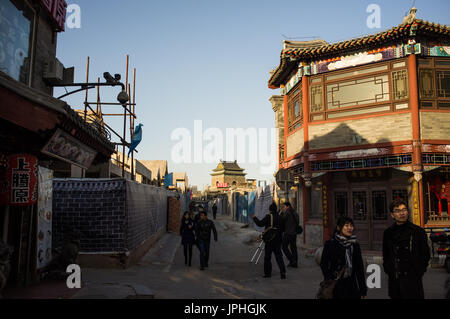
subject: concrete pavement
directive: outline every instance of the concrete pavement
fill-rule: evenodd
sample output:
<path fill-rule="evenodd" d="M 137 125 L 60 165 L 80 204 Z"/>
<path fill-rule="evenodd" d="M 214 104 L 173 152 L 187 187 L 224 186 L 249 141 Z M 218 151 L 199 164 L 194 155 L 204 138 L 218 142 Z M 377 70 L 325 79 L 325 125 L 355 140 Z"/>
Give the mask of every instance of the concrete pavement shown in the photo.
<path fill-rule="evenodd" d="M 297 269 L 288 268 L 286 280 L 280 280 L 278 268 L 273 257 L 273 276 L 267 279 L 263 278 L 263 255 L 257 265 L 249 262 L 257 246 L 256 238 L 260 234 L 250 228 L 242 228 L 242 224 L 231 221 L 228 216 L 219 216 L 215 222 L 219 235 L 219 242 L 211 241 L 210 267 L 204 271 L 199 270 L 199 250 L 194 246 L 192 267 L 185 266 L 183 252 L 179 235 L 171 233 L 165 234 L 160 240 L 137 265 L 124 270 L 116 269 L 82 269 L 83 288 L 75 294 L 73 298 L 93 299 L 104 298 L 163 298 L 175 299 L 182 298 L 215 299 L 219 298 L 232 299 L 272 298 L 277 299 L 313 299 L 322 279 L 321 272 L 313 257 L 308 257 L 303 253 L 300 257 L 300 263 Z M 439 299 L 444 297 L 444 282 L 448 276 L 444 269 L 430 268 L 424 277 L 425 297 Z M 368 299 L 388 299 L 386 276 L 382 272 L 381 289 L 369 289 Z"/>

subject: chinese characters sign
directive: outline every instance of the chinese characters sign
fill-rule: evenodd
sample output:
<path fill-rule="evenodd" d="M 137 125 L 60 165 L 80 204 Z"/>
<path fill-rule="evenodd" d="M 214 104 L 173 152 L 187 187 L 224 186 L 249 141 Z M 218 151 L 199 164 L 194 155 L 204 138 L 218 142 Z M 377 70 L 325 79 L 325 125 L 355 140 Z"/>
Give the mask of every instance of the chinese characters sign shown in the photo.
<path fill-rule="evenodd" d="M 228 183 L 217 183 L 216 187 L 219 188 L 227 188 L 229 187 Z"/>
<path fill-rule="evenodd" d="M 388 170 L 382 169 L 376 169 L 372 170 L 355 170 L 348 172 L 347 173 L 347 177 L 350 182 L 357 182 L 374 181 L 378 181 L 385 180 L 389 178 L 389 174 Z"/>
<path fill-rule="evenodd" d="M 324 228 L 328 227 L 328 204 L 327 191 L 327 187 L 328 186 L 324 185 L 322 187 L 322 195 L 323 219 L 323 226 Z"/>
<path fill-rule="evenodd" d="M 7 172 L 8 190 L 8 202 L 10 205 L 23 206 L 33 205 L 36 201 L 37 195 L 37 159 L 35 156 L 26 154 L 21 154 L 9 156 Z"/>
<path fill-rule="evenodd" d="M 37 238 L 38 236 L 37 245 L 37 269 L 41 269 L 49 265 L 52 257 L 52 189 L 53 171 L 39 166 L 39 171 L 38 175 L 39 181 L 38 190 L 39 194 L 38 199 L 38 205 Z"/>
<path fill-rule="evenodd" d="M 96 151 L 83 144 L 73 137 L 59 129 L 58 129 L 54 135 L 51 139 L 43 149 L 42 152 L 78 166 L 84 169 L 88 169 L 95 157 L 97 153 Z"/>
<path fill-rule="evenodd" d="M 56 25 L 59 31 L 63 31 L 65 30 L 64 26 L 66 18 L 67 6 L 67 4 L 65 0 L 41 0 L 41 2 L 43 6 L 47 11 Z"/>
<path fill-rule="evenodd" d="M 413 183 L 413 191 L 412 189 L 413 197 L 413 223 L 416 225 L 421 226 L 420 209 L 419 202 L 419 198 L 418 183 L 419 182 L 415 181 Z"/>

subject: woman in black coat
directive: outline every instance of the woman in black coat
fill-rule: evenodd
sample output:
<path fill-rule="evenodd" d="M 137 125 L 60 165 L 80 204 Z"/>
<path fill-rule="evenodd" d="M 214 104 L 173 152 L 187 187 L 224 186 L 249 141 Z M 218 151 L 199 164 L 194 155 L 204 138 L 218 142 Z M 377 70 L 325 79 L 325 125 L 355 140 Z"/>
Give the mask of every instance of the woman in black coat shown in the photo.
<path fill-rule="evenodd" d="M 339 278 L 334 289 L 333 294 L 333 299 L 365 299 L 367 293 L 367 289 L 365 277 L 365 270 L 360 247 L 353 233 L 354 225 L 352 219 L 347 217 L 341 217 L 337 222 L 335 234 L 332 239 L 325 243 L 322 255 L 320 266 L 325 280 L 335 279 Z"/>
<path fill-rule="evenodd" d="M 191 266 L 192 254 L 192 247 L 195 242 L 194 225 L 194 221 L 191 219 L 189 211 L 186 211 L 181 221 L 180 230 L 180 234 L 182 238 L 182 245 L 184 246 L 184 250 L 185 264 Z"/>

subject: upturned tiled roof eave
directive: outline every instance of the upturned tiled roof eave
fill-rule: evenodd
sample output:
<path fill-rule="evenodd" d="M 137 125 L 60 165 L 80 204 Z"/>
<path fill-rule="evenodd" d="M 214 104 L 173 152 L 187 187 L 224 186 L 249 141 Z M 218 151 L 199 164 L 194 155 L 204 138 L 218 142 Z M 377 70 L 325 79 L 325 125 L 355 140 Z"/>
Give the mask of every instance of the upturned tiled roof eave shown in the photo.
<path fill-rule="evenodd" d="M 280 63 L 269 79 L 268 87 L 272 89 L 279 88 L 282 83 L 289 74 L 294 70 L 294 66 L 301 61 L 306 61 L 314 59 L 329 58 L 334 55 L 354 51 L 363 48 L 371 48 L 375 46 L 384 45 L 397 42 L 402 39 L 408 38 L 412 38 L 423 35 L 450 36 L 450 26 L 438 24 L 419 19 L 416 19 L 409 23 L 403 23 L 395 27 L 379 33 L 332 44 L 316 47 L 296 49 L 281 50 Z M 410 35 L 411 26 L 416 26 L 416 35 Z"/>

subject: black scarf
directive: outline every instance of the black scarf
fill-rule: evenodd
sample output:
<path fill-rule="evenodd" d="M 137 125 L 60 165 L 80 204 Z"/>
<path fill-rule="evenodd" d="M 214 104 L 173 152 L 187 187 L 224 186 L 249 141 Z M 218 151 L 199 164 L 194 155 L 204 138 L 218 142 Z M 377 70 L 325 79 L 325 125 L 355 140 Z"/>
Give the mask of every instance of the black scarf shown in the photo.
<path fill-rule="evenodd" d="M 346 263 L 345 267 L 345 271 L 342 277 L 347 278 L 351 276 L 353 267 L 353 263 L 352 259 L 353 253 L 353 246 L 356 242 L 356 236 L 353 235 L 349 237 L 342 236 L 338 233 L 336 232 L 334 236 L 334 240 L 336 240 L 341 246 L 345 248 Z"/>

